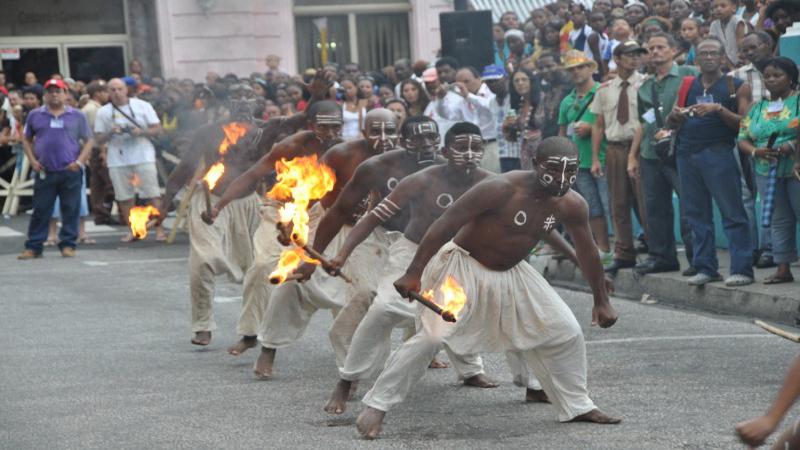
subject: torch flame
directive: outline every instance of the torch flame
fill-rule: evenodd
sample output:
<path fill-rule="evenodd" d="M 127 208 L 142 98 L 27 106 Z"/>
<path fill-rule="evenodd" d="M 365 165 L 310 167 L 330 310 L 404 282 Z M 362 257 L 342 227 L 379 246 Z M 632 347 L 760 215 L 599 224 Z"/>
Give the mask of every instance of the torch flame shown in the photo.
<path fill-rule="evenodd" d="M 248 129 L 247 124 L 233 122 L 222 126 L 225 136 L 218 149 L 221 156 L 225 155 L 229 147 L 234 144 L 243 136 L 247 133 Z"/>
<path fill-rule="evenodd" d="M 159 212 L 158 209 L 151 205 L 145 206 L 138 206 L 130 209 L 129 218 L 130 228 L 133 235 L 137 239 L 144 239 L 147 234 L 147 222 L 149 221 L 151 216 L 159 216 Z"/>
<path fill-rule="evenodd" d="M 224 173 L 225 167 L 222 161 L 219 161 L 210 168 L 206 174 L 203 179 L 207 184 L 210 190 L 214 189 L 217 183 Z"/>
<path fill-rule="evenodd" d="M 308 226 L 309 221 L 308 208 L 310 202 L 319 199 L 332 190 L 335 184 L 335 175 L 331 168 L 317 162 L 317 154 L 306 157 L 298 157 L 291 160 L 282 159 L 276 163 L 277 182 L 267 194 L 268 197 L 285 203 L 279 210 L 279 222 L 286 224 L 292 223 L 291 240 L 300 247 L 306 245 L 309 231 Z"/>
<path fill-rule="evenodd" d="M 467 298 L 463 289 L 456 280 L 452 276 L 448 276 L 447 278 L 440 288 L 443 297 L 446 305 L 443 309 L 443 313 L 451 313 L 454 317 L 458 318 L 458 314 L 466 303 Z"/>
<path fill-rule="evenodd" d="M 308 256 L 302 248 L 298 247 L 294 247 L 283 251 L 281 255 L 276 269 L 270 274 L 269 279 L 270 283 L 275 284 L 282 284 L 290 274 L 299 266 L 301 262 L 306 262 L 314 264 L 320 264 L 319 261 Z"/>
<path fill-rule="evenodd" d="M 445 306 L 442 309 L 442 316 L 450 315 L 457 319 L 459 313 L 466 303 L 467 298 L 463 289 L 452 276 L 448 276 L 444 283 L 438 288 L 444 301 Z M 420 295 L 436 304 L 438 304 L 434 297 L 434 289 L 429 289 Z"/>

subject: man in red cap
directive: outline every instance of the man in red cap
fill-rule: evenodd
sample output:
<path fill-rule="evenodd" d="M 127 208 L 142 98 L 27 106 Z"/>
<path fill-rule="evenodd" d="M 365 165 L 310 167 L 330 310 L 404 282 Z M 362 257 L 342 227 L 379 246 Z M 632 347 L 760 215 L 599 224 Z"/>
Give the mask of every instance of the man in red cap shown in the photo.
<path fill-rule="evenodd" d="M 25 249 L 17 258 L 22 260 L 42 257 L 43 244 L 47 236 L 49 221 L 52 214 L 56 197 L 60 198 L 62 224 L 58 245 L 64 257 L 74 257 L 78 234 L 81 184 L 83 168 L 90 155 L 94 142 L 86 117 L 80 111 L 65 104 L 67 87 L 62 80 L 52 79 L 44 84 L 45 105 L 30 112 L 26 121 L 23 144 L 25 153 L 31 163 L 32 169 L 36 172 L 33 197 L 33 214 L 30 221 Z"/>

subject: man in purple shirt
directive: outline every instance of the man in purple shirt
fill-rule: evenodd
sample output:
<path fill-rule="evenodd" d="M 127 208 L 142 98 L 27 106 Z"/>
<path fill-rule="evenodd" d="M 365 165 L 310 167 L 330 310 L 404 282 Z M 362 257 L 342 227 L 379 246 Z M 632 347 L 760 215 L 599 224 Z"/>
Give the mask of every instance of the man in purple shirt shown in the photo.
<path fill-rule="evenodd" d="M 28 238 L 25 243 L 25 249 L 17 259 L 32 259 L 41 257 L 56 197 L 60 198 L 62 225 L 59 235 L 59 248 L 63 257 L 74 257 L 78 235 L 81 182 L 84 165 L 90 155 L 93 144 L 92 134 L 85 116 L 80 111 L 65 104 L 67 86 L 61 80 L 51 79 L 44 85 L 45 95 L 45 105 L 30 112 L 25 125 L 23 142 L 25 153 L 35 174 L 33 201 L 33 213 L 29 223 Z"/>

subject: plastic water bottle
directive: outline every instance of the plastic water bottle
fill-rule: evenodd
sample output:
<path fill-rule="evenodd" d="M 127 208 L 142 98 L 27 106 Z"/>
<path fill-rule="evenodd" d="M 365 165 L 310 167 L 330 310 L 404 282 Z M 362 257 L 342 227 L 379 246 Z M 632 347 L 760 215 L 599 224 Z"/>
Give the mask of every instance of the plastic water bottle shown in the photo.
<path fill-rule="evenodd" d="M 781 36 L 779 40 L 780 50 L 780 55 L 787 57 L 795 62 L 795 64 L 800 65 L 800 22 L 795 22 L 792 26 L 787 29 L 785 34 Z"/>

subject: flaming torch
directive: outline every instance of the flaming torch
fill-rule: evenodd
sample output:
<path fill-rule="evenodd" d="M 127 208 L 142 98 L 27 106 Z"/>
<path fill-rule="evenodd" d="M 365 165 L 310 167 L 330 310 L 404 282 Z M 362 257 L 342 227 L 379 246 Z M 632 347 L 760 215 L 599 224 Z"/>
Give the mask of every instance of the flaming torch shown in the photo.
<path fill-rule="evenodd" d="M 223 161 L 224 157 L 230 146 L 236 143 L 243 136 L 247 133 L 248 129 L 247 125 L 234 122 L 223 126 L 224 137 L 218 148 L 220 159 L 218 162 L 211 166 L 202 180 L 198 181 L 202 186 L 205 202 L 206 210 L 201 213 L 201 217 L 204 222 L 211 224 L 211 192 L 225 172 L 225 167 Z"/>
<path fill-rule="evenodd" d="M 283 206 L 279 209 L 278 228 L 285 239 L 295 244 L 296 248 L 284 251 L 276 268 L 270 276 L 270 283 L 279 284 L 292 279 L 298 279 L 291 273 L 303 262 L 328 264 L 326 258 L 308 246 L 309 222 L 308 208 L 311 201 L 319 199 L 332 190 L 335 184 L 335 174 L 330 168 L 318 162 L 317 154 L 305 157 L 298 157 L 291 160 L 282 159 L 276 164 L 277 182 L 267 194 L 269 198 L 283 202 Z M 349 278 L 339 275 L 349 282 Z"/>
<path fill-rule="evenodd" d="M 422 294 L 412 291 L 409 292 L 409 297 L 421 303 L 442 317 L 444 321 L 456 323 L 458 314 L 466 303 L 466 295 L 463 289 L 452 276 L 448 276 L 444 283 L 440 286 L 439 290 L 445 302 L 445 307 L 443 308 L 436 303 L 434 299 L 433 290 L 428 290 Z"/>
<path fill-rule="evenodd" d="M 152 216 L 158 217 L 159 213 L 158 209 L 151 205 L 146 206 L 137 206 L 130 209 L 129 218 L 129 222 L 132 235 L 136 239 L 144 239 L 147 234 L 147 230 L 155 224 L 155 221 L 149 221 Z"/>

